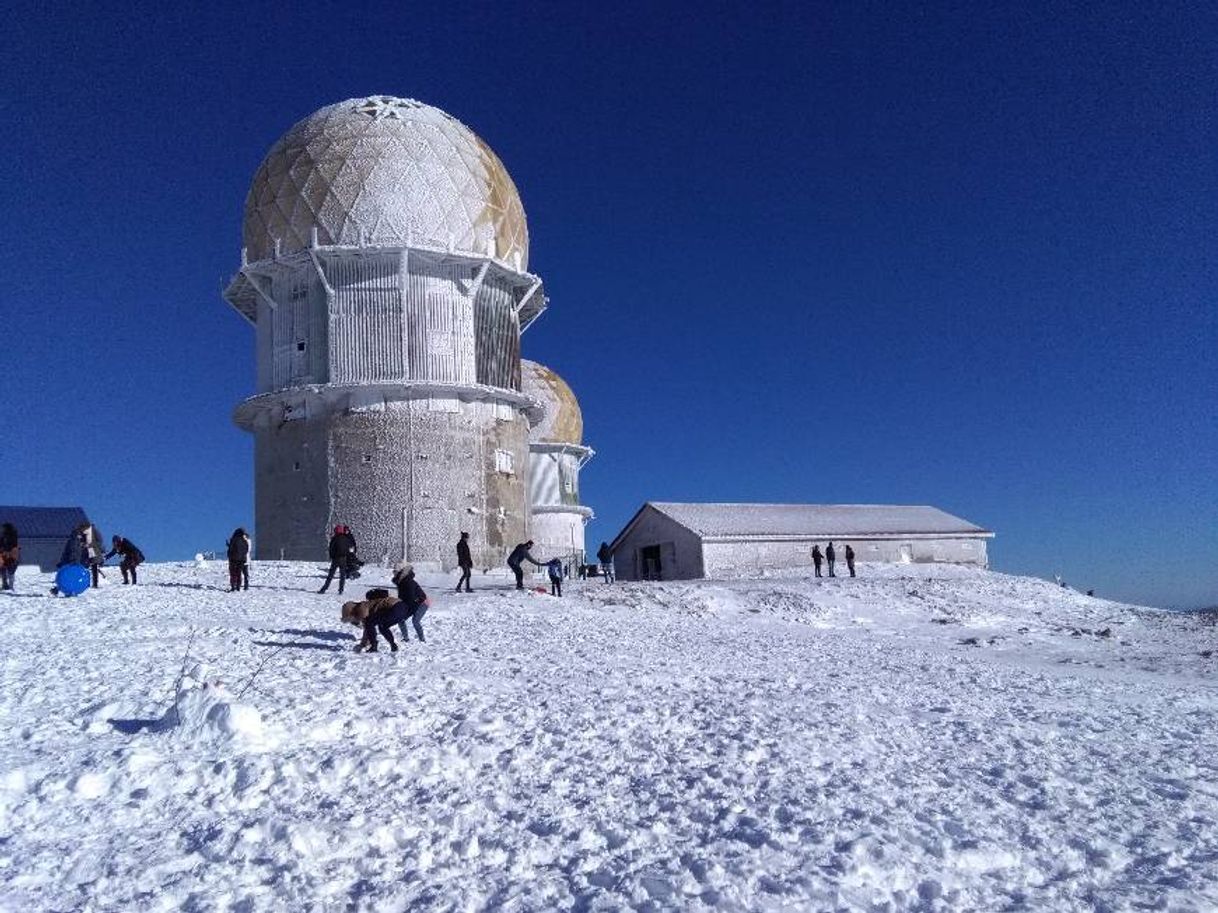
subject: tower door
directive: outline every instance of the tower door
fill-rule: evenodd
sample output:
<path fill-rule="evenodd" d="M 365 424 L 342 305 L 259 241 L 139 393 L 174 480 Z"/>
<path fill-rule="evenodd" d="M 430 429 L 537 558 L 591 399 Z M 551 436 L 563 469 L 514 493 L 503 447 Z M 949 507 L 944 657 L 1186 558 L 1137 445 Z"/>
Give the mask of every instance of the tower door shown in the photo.
<path fill-rule="evenodd" d="M 912 544 L 904 543 L 899 546 L 900 561 L 903 563 L 911 563 L 913 559 L 913 553 Z"/>

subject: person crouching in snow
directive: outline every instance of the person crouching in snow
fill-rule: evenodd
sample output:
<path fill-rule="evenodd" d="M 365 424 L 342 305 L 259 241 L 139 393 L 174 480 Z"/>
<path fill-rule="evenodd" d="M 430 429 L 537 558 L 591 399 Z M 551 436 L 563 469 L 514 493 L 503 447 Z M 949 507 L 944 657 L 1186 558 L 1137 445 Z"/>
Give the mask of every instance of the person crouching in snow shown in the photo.
<path fill-rule="evenodd" d="M 429 607 L 430 601 L 415 578 L 413 567 L 409 562 L 403 561 L 396 566 L 393 581 L 397 589 L 399 600 L 409 608 L 407 616 L 411 621 L 420 642 L 425 641 L 421 620 Z M 400 628 L 404 641 L 409 640 L 403 619 Z"/>
<path fill-rule="evenodd" d="M 561 597 L 562 595 L 562 582 L 563 572 L 562 561 L 558 558 L 554 558 L 546 563 L 547 572 L 551 585 L 551 595 Z"/>
<path fill-rule="evenodd" d="M 135 545 L 126 538 L 117 535 L 112 537 L 112 550 L 104 556 L 106 560 L 117 555 L 121 556 L 120 568 L 124 585 L 137 583 L 137 568 L 140 563 L 144 562 L 145 556 Z"/>
<path fill-rule="evenodd" d="M 404 631 L 404 622 L 408 616 L 407 606 L 395 597 L 387 595 L 382 597 L 356 602 L 343 603 L 340 619 L 344 622 L 363 627 L 363 636 L 359 644 L 355 647 L 356 652 L 378 652 L 377 631 L 386 639 L 392 652 L 398 652 L 398 647 L 392 632 L 392 626 L 399 625 Z"/>

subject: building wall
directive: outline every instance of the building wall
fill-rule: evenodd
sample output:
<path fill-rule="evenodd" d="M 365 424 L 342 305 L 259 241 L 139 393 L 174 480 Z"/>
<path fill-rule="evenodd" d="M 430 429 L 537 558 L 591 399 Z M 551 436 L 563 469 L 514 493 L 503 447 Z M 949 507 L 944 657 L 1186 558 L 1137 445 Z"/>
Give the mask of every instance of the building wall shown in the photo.
<path fill-rule="evenodd" d="M 21 536 L 18 529 L 20 550 L 19 568 L 37 566 L 39 570 L 46 572 L 55 571 L 70 533 L 66 533 L 61 537 L 33 537 Z"/>
<path fill-rule="evenodd" d="M 396 561 L 404 557 L 418 564 L 451 569 L 456 563 L 455 546 L 461 531 L 469 531 L 471 554 L 477 567 L 501 566 L 512 546 L 525 538 L 528 524 L 525 489 L 528 467 L 527 420 L 513 410 L 499 411 L 493 404 L 419 399 L 389 404 L 384 410 L 342 414 L 334 419 L 330 443 L 331 466 L 330 485 L 331 519 L 352 526 L 365 559 Z"/>
<path fill-rule="evenodd" d="M 661 546 L 661 580 L 697 579 L 703 576 L 703 557 L 701 540 L 697 536 L 648 505 L 644 510 L 627 536 L 618 544 L 614 554 L 614 571 L 620 580 L 644 580 L 644 568 L 641 551 L 650 546 Z"/>
<path fill-rule="evenodd" d="M 531 520 L 531 530 L 529 536 L 535 543 L 534 554 L 539 557 L 543 554 L 547 557 L 564 557 L 585 551 L 585 533 L 584 514 L 580 512 L 561 511 L 557 512 L 538 512 L 534 510 Z"/>
<path fill-rule="evenodd" d="M 577 454 L 569 452 L 565 453 L 546 449 L 533 448 L 530 455 L 530 476 L 529 481 L 530 503 L 534 505 L 556 505 L 579 506 L 579 484 L 580 460 Z"/>
<path fill-rule="evenodd" d="M 986 539 L 944 537 L 929 539 L 870 540 L 866 539 L 833 539 L 838 562 L 844 567 L 846 544 L 854 548 L 857 562 L 946 562 L 987 566 Z M 825 539 L 793 541 L 703 542 L 702 549 L 706 577 L 739 575 L 766 568 L 804 567 L 812 565 L 811 547 L 819 543 L 822 553 L 830 540 Z"/>
<path fill-rule="evenodd" d="M 329 477 L 327 428 L 325 420 L 302 418 L 255 431 L 255 526 L 253 537 L 256 558 L 263 560 L 324 560 L 330 531 L 328 495 Z"/>

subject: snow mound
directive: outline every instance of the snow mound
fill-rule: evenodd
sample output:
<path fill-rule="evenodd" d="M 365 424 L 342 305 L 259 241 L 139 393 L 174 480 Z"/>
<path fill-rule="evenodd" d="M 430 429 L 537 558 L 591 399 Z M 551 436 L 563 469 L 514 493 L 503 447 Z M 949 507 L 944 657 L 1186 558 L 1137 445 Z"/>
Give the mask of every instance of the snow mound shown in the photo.
<path fill-rule="evenodd" d="M 206 667 L 199 663 L 184 677 L 173 705 L 152 729 L 161 732 L 171 732 L 180 740 L 196 744 L 211 745 L 231 743 L 247 747 L 266 747 L 267 737 L 259 711 L 251 705 L 238 702 L 230 694 L 222 682 L 208 680 Z"/>

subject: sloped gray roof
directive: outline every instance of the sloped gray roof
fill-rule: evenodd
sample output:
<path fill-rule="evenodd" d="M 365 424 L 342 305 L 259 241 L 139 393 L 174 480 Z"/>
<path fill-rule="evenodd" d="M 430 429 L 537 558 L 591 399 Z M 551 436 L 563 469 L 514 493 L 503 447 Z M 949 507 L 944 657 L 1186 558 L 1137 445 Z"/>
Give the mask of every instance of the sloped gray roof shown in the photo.
<path fill-rule="evenodd" d="M 0 505 L 0 523 L 12 523 L 21 539 L 46 538 L 62 539 L 67 537 L 75 527 L 89 520 L 81 507 L 41 507 Z"/>
<path fill-rule="evenodd" d="M 694 532 L 705 537 L 762 536 L 856 537 L 870 535 L 923 534 L 954 534 L 993 535 L 988 530 L 931 506 L 881 505 L 841 505 L 648 502 L 653 508 Z"/>

